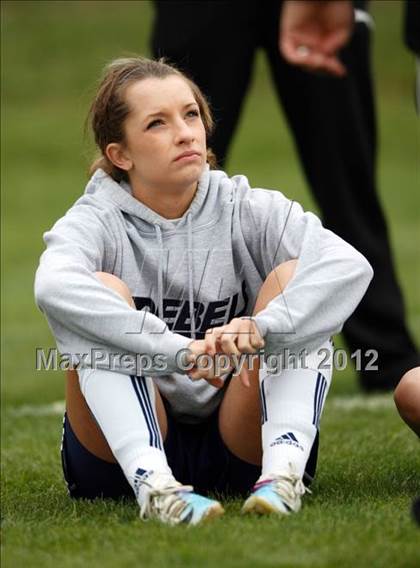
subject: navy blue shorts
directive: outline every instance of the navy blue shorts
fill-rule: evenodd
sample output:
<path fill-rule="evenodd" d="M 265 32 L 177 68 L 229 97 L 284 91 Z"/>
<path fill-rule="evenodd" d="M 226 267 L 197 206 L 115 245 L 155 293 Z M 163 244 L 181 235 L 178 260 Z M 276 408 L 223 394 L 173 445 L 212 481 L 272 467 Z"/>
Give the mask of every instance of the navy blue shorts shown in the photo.
<path fill-rule="evenodd" d="M 166 407 L 168 422 L 168 432 L 164 445 L 168 463 L 176 479 L 181 483 L 193 485 L 196 492 L 205 495 L 211 493 L 226 496 L 246 496 L 260 475 L 261 467 L 243 461 L 230 452 L 222 440 L 218 426 L 219 407 L 205 422 L 197 424 L 186 424 L 177 421 L 171 413 L 167 402 L 163 399 Z M 91 453 L 80 443 L 73 431 L 66 414 L 64 420 L 62 449 L 61 453 L 64 475 L 71 497 L 93 499 L 98 497 L 107 498 L 119 498 L 134 495 L 119 465 L 102 460 Z M 318 436 L 317 436 L 306 468 L 309 479 L 314 477 L 318 448 Z"/>

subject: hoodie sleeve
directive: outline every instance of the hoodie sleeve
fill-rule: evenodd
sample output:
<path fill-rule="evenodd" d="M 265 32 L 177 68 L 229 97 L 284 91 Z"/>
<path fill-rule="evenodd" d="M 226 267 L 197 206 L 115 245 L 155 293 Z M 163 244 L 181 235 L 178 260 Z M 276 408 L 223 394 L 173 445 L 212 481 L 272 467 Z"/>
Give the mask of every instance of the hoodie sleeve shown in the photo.
<path fill-rule="evenodd" d="M 95 275 L 95 271 L 107 271 L 104 267 L 112 264 L 117 244 L 111 236 L 107 226 L 106 215 L 103 220 L 87 206 L 77 204 L 43 236 L 47 249 L 42 255 L 35 279 L 35 296 L 37 305 L 46 316 L 57 343 L 60 353 L 70 359 L 73 365 L 82 364 L 132 374 L 140 374 L 139 361 L 153 364 L 147 370 L 148 375 L 166 375 L 173 372 L 181 372 L 176 355 L 190 343 L 191 339 L 171 332 L 163 321 L 154 315 L 145 311 L 138 311 L 128 305 L 119 294 L 103 285 Z M 146 358 L 139 357 L 146 354 Z"/>
<path fill-rule="evenodd" d="M 289 200 L 278 191 L 249 190 L 240 205 L 241 226 L 249 250 L 264 280 L 278 264 L 291 259 L 297 259 L 297 266 L 293 277 L 284 290 L 256 315 L 255 320 L 266 342 L 265 354 L 278 354 L 287 348 L 291 354 L 298 353 L 303 347 L 309 352 L 318 347 L 332 335 L 341 331 L 343 324 L 356 308 L 366 291 L 373 274 L 370 264 L 357 250 L 337 235 L 323 227 L 320 220 L 314 214 L 304 211 L 298 203 Z"/>

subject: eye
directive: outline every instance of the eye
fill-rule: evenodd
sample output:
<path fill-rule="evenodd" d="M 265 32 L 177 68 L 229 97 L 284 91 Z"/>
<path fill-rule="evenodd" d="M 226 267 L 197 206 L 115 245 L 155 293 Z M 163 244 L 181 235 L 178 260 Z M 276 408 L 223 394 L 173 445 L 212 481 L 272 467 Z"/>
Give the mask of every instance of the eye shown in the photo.
<path fill-rule="evenodd" d="M 158 125 L 163 124 L 163 121 L 160 119 L 154 119 L 147 127 L 147 129 L 153 128 Z"/>
<path fill-rule="evenodd" d="M 199 115 L 199 111 L 194 109 L 195 110 L 191 110 L 187 112 L 187 116 L 191 116 L 198 117 Z"/>

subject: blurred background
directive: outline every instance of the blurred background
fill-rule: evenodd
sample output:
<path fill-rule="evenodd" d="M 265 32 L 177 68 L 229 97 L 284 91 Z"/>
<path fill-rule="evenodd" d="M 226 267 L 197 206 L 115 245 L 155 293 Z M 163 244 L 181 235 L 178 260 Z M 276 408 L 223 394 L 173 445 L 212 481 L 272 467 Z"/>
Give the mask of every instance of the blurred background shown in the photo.
<path fill-rule="evenodd" d="M 33 293 L 34 274 L 43 248 L 42 234 L 62 215 L 82 193 L 87 180 L 87 169 L 94 154 L 92 143 L 84 131 L 84 120 L 102 68 L 110 59 L 129 54 L 148 54 L 153 8 L 149 1 L 2 1 L 2 327 L 2 403 L 11 405 L 48 403 L 64 398 L 64 383 L 61 372 L 35 371 L 35 351 L 38 346 L 46 349 L 56 346 L 45 320 L 34 304 Z M 402 33 L 403 3 L 398 1 L 371 1 L 371 11 L 376 25 L 372 52 L 376 84 L 379 130 L 379 190 L 389 225 L 397 270 L 405 298 L 409 324 L 416 340 L 420 343 L 420 261 L 419 256 L 420 228 L 420 139 L 419 122 L 414 109 L 414 57 L 403 44 Z M 226 169 L 232 175 L 239 173 L 247 175 L 252 186 L 279 189 L 308 209 L 317 210 L 304 180 L 287 126 L 276 102 L 264 58 L 260 52 L 255 63 L 252 88 L 247 99 L 240 125 Z M 349 368 L 335 374 L 334 393 L 358 392 L 355 373 Z"/>

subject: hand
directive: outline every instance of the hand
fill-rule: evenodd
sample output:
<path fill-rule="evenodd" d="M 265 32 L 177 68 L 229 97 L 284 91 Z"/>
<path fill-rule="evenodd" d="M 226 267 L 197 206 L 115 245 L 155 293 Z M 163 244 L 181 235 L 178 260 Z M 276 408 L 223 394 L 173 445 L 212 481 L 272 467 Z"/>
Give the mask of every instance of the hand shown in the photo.
<path fill-rule="evenodd" d="M 187 363 L 194 363 L 194 367 L 186 374 L 193 380 L 205 379 L 213 386 L 217 388 L 223 388 L 224 382 L 220 377 L 216 376 L 217 368 L 216 370 L 213 359 L 213 366 L 204 368 L 200 363 L 200 356 L 208 354 L 206 353 L 205 342 L 204 340 L 194 340 L 187 346 L 191 353 L 186 357 Z M 233 367 L 229 367 L 225 372 L 230 372 Z M 205 360 L 209 360 L 207 356 Z"/>
<path fill-rule="evenodd" d="M 264 341 L 260 334 L 257 326 L 252 318 L 234 318 L 229 324 L 211 329 L 206 331 L 205 340 L 205 350 L 209 355 L 213 356 L 217 353 L 223 353 L 231 357 L 236 356 L 236 363 L 238 359 L 243 353 L 250 354 L 255 353 L 264 346 Z M 245 363 L 241 369 L 238 375 L 246 388 L 250 386 L 248 369 Z"/>
<path fill-rule="evenodd" d="M 352 3 L 348 0 L 286 0 L 284 4 L 280 19 L 279 42 L 279 50 L 287 62 L 303 67 L 310 71 L 323 71 L 339 77 L 344 76 L 347 72 L 345 67 L 338 58 L 338 52 L 348 41 L 352 32 L 354 18 Z"/>

